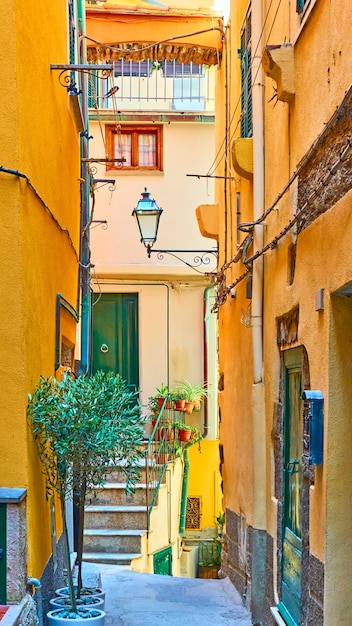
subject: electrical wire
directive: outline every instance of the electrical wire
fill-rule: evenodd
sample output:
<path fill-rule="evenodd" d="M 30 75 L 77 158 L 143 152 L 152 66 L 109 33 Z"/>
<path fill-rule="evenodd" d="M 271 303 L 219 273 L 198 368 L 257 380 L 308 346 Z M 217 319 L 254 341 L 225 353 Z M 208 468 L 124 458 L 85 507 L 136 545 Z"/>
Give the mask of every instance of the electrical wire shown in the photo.
<path fill-rule="evenodd" d="M 309 208 L 314 200 L 319 197 L 331 179 L 336 173 L 345 160 L 345 159 L 352 147 L 352 138 L 348 138 L 344 147 L 341 151 L 338 159 L 328 170 L 324 178 L 321 179 L 313 191 L 303 204 L 297 211 L 295 215 L 278 234 L 268 243 L 262 248 L 246 259 L 247 270 L 237 278 L 235 281 L 225 287 L 224 286 L 225 275 L 223 271 L 219 272 L 217 277 L 218 291 L 212 311 L 217 311 L 220 306 L 225 303 L 228 293 L 248 275 L 251 271 L 250 267 L 256 259 L 266 253 L 267 251 L 275 248 L 280 240 L 287 234 L 303 215 L 307 208 Z M 252 224 L 254 229 L 255 223 Z"/>
<path fill-rule="evenodd" d="M 67 237 L 71 247 L 78 261 L 79 257 L 72 239 L 69 230 L 61 225 L 59 221 L 49 207 L 45 202 L 31 182 L 28 176 L 20 171 L 7 168 L 0 166 L 0 172 L 13 175 L 14 176 L 25 179 L 29 188 L 40 202 L 56 225 Z"/>
<path fill-rule="evenodd" d="M 144 52 L 153 48 L 161 44 L 170 42 L 176 40 L 183 39 L 188 37 L 208 33 L 206 32 L 219 31 L 224 36 L 224 29 L 220 27 L 213 27 L 196 31 L 189 33 L 178 35 L 154 42 L 145 46 L 138 48 L 137 52 Z M 114 52 L 121 52 L 126 53 L 132 51 L 125 48 L 121 48 L 117 46 L 113 46 L 109 44 L 105 44 L 87 36 L 84 38 L 106 49 L 108 49 Z"/>
<path fill-rule="evenodd" d="M 248 81 L 249 77 L 253 68 L 253 62 L 256 57 L 259 47 L 269 15 L 273 0 L 270 0 L 269 6 L 266 13 L 263 23 L 260 35 L 258 39 L 254 54 L 251 55 L 252 60 L 250 65 L 237 101 L 232 115 L 229 124 L 228 132 L 230 132 L 231 126 L 234 120 L 237 111 L 242 101 L 242 97 L 245 89 L 247 89 Z M 210 173 L 214 172 L 223 158 L 227 158 L 225 151 L 221 152 L 226 142 L 225 136 L 220 145 L 213 161 L 208 171 Z M 264 50 L 267 44 L 274 26 L 282 0 L 278 0 L 278 2 L 272 22 L 263 47 Z M 255 82 L 260 68 L 258 67 L 251 84 L 250 88 L 249 88 L 247 97 L 242 106 L 244 112 L 245 111 L 252 93 L 253 85 Z M 233 139 L 239 125 L 243 117 L 242 113 L 238 119 L 236 124 L 226 144 L 229 145 Z M 261 55 L 261 61 L 263 57 L 263 52 Z"/>

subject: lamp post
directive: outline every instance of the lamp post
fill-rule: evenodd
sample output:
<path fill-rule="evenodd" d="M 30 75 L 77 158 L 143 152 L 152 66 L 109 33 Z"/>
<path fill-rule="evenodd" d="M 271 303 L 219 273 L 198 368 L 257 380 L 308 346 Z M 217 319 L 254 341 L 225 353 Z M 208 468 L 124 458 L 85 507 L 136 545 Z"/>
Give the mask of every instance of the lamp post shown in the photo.
<path fill-rule="evenodd" d="M 139 200 L 132 214 L 136 219 L 141 237 L 141 241 L 147 249 L 147 254 L 150 259 L 152 252 L 156 253 L 159 260 L 163 260 L 165 254 L 170 255 L 193 270 L 201 274 L 207 274 L 210 272 L 203 272 L 199 270 L 199 266 L 216 266 L 218 253 L 217 248 L 210 250 L 188 250 L 180 249 L 152 250 L 152 247 L 156 241 L 158 232 L 159 222 L 162 210 L 151 196 L 146 187 L 142 195 L 142 199 Z M 186 254 L 188 259 L 190 255 L 195 254 L 193 261 L 183 259 L 179 254 Z M 214 268 L 210 273 L 214 273 Z"/>
<path fill-rule="evenodd" d="M 151 249 L 157 238 L 160 217 L 162 212 L 162 210 L 151 196 L 150 192 L 145 188 L 144 192 L 142 192 L 142 198 L 138 202 L 132 213 L 132 214 L 136 219 L 141 237 L 141 241 L 147 249 L 149 259 L 151 255 Z"/>

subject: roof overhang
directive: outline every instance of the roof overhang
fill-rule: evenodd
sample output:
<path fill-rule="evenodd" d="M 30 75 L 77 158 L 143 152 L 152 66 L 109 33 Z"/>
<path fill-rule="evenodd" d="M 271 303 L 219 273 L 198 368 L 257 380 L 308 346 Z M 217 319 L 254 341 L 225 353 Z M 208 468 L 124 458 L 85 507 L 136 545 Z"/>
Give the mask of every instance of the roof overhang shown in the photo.
<path fill-rule="evenodd" d="M 158 61 L 162 60 L 211 65 L 220 64 L 223 41 L 223 20 L 219 14 L 199 12 L 190 12 L 162 9 L 153 10 L 136 7 L 120 7 L 112 9 L 106 6 L 100 9 L 87 8 L 86 15 L 87 49 L 88 62 L 97 63 L 111 63 L 122 59 L 127 60 L 140 61 L 148 59 Z"/>

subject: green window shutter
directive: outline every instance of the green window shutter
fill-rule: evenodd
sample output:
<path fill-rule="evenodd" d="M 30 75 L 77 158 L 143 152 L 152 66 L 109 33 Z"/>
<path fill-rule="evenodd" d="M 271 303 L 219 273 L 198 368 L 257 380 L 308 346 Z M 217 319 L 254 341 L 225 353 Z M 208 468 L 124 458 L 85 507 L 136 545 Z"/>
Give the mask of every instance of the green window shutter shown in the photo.
<path fill-rule="evenodd" d="M 252 93 L 251 58 L 251 10 L 249 10 L 246 17 L 244 27 L 241 33 L 241 48 L 240 52 L 241 74 L 241 137 L 252 137 Z"/>
<path fill-rule="evenodd" d="M 73 0 L 69 0 L 68 6 L 69 32 L 69 63 L 74 65 L 76 58 L 76 28 L 75 21 L 74 4 Z"/>
<path fill-rule="evenodd" d="M 100 97 L 99 86 L 99 80 L 97 76 L 90 71 L 88 82 L 88 108 L 95 108 L 96 106 L 100 107 L 102 106 L 97 99 Z"/>
<path fill-rule="evenodd" d="M 304 10 L 305 5 L 307 4 L 307 0 L 296 0 L 296 10 L 298 13 L 302 13 Z"/>

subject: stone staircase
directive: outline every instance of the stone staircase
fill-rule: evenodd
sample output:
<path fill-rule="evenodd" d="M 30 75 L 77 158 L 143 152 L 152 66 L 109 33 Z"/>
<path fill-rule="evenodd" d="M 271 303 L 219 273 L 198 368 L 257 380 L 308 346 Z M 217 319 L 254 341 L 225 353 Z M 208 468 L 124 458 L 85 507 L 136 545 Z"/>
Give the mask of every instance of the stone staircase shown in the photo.
<path fill-rule="evenodd" d="M 111 472 L 105 485 L 85 509 L 84 549 L 83 560 L 87 562 L 98 563 L 106 563 L 122 565 L 130 565 L 133 560 L 141 558 L 146 553 L 147 535 L 147 491 L 145 467 L 141 466 L 141 475 L 140 482 L 136 484 L 135 494 L 128 494 L 125 489 L 126 485 L 123 472 L 116 468 Z"/>

